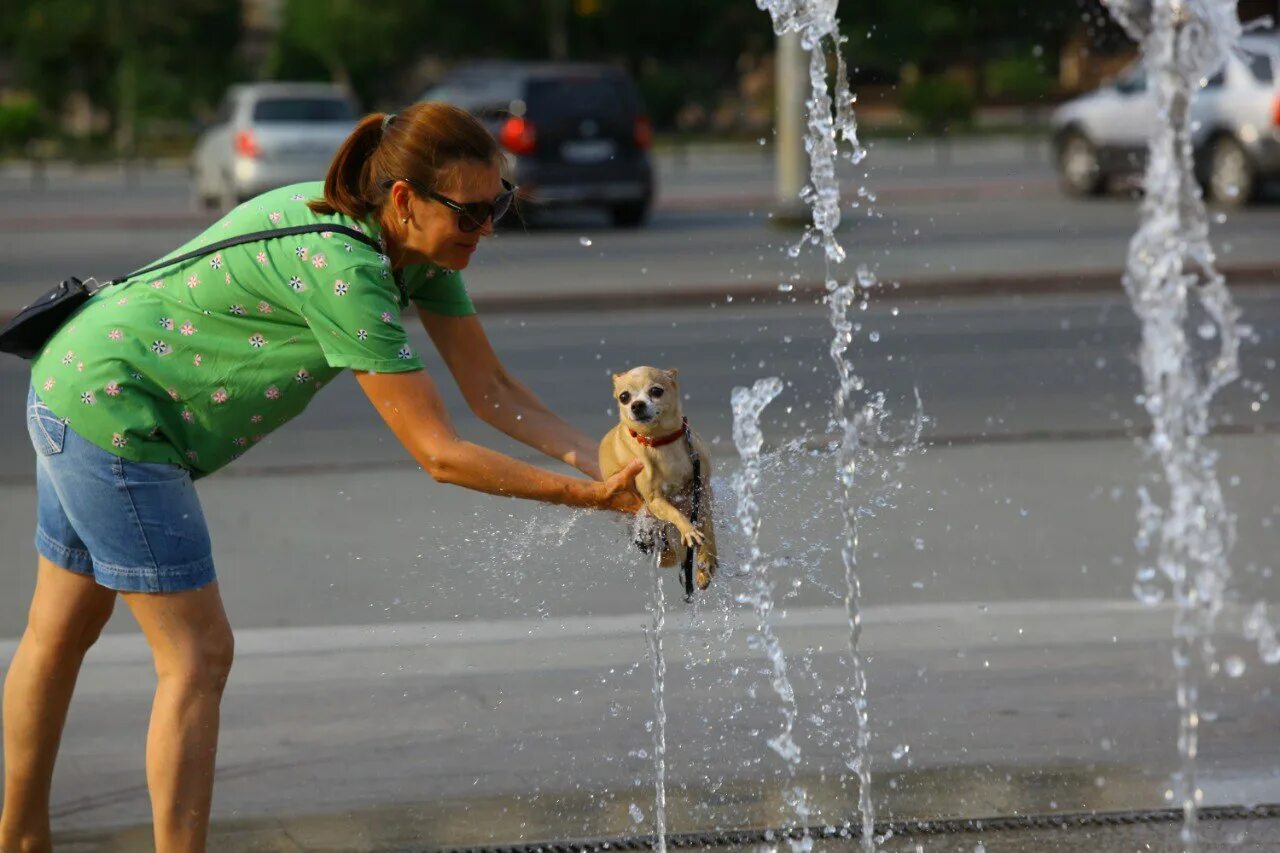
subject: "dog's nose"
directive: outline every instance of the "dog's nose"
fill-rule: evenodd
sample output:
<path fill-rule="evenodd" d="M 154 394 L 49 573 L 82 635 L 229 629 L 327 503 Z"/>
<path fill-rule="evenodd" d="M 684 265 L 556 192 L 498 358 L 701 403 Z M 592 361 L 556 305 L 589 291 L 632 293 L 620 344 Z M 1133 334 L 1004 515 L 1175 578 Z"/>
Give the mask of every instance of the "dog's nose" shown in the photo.
<path fill-rule="evenodd" d="M 642 400 L 636 400 L 631 403 L 630 407 L 633 414 L 638 414 L 645 410 L 647 404 Z"/>

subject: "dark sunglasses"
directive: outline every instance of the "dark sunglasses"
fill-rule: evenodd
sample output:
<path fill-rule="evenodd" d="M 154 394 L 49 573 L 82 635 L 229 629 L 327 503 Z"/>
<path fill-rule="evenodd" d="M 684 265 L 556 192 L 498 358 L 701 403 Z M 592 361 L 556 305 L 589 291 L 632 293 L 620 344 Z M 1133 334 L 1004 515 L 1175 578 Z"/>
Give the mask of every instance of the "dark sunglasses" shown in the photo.
<path fill-rule="evenodd" d="M 384 189 L 388 189 L 398 180 L 403 180 L 421 194 L 444 205 L 458 214 L 458 228 L 465 233 L 472 233 L 482 228 L 487 220 L 491 220 L 495 225 L 511 208 L 517 188 L 506 180 L 502 179 L 503 192 L 496 197 L 493 202 L 474 202 L 462 203 L 424 187 L 413 178 L 404 178 L 384 180 L 380 186 Z"/>

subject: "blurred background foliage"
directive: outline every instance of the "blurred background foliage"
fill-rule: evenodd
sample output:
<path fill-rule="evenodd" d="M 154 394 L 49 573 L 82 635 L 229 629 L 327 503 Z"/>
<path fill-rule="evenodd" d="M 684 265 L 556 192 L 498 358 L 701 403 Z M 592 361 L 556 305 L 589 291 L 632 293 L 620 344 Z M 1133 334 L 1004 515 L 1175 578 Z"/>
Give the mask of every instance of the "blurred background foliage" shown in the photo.
<path fill-rule="evenodd" d="M 768 16 L 750 0 L 487 0 L 469 4 L 444 0 L 185 0 L 9 0 L 0 22 L 0 148 L 13 152 L 49 134 L 119 151 L 137 150 L 140 142 L 189 139 L 231 82 L 259 79 L 331 80 L 347 84 L 369 110 L 413 101 L 454 63 L 483 58 L 592 60 L 622 64 L 635 75 L 659 131 L 756 137 L 771 124 L 774 38 Z M 1128 44 L 1111 24 L 1099 0 L 1055 0 L 1034 4 L 1019 0 L 861 0 L 842 4 L 840 15 L 862 114 L 873 126 L 881 112 L 908 130 L 936 132 L 966 126 L 984 104 L 1046 103 L 1070 90 L 1062 84 L 1065 50 L 1124 51 Z"/>

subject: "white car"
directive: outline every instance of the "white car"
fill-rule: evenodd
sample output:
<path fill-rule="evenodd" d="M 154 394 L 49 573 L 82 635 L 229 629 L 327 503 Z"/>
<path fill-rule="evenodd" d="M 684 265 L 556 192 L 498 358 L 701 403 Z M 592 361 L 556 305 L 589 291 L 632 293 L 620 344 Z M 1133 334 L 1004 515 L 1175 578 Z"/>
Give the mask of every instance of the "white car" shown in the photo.
<path fill-rule="evenodd" d="M 1191 103 L 1192 139 L 1198 176 L 1211 200 L 1228 205 L 1244 204 L 1255 197 L 1265 180 L 1280 176 L 1280 94 L 1276 79 L 1280 62 L 1280 39 L 1273 35 L 1243 37 L 1240 49 L 1231 55 L 1222 71 L 1202 82 Z M 1140 62 L 1130 66 L 1111 83 L 1058 107 L 1051 122 L 1058 171 L 1064 191 L 1074 195 L 1096 195 L 1106 191 L 1111 178 L 1138 173 L 1145 163 L 1147 138 L 1157 118 L 1153 92 L 1149 91 L 1144 68 Z"/>
<path fill-rule="evenodd" d="M 194 196 L 201 205 L 225 209 L 262 192 L 296 182 L 323 179 L 335 152 L 357 123 L 358 105 L 346 89 L 327 84 L 305 83 L 257 83 L 230 87 L 214 120 L 197 141 L 192 160 Z"/>

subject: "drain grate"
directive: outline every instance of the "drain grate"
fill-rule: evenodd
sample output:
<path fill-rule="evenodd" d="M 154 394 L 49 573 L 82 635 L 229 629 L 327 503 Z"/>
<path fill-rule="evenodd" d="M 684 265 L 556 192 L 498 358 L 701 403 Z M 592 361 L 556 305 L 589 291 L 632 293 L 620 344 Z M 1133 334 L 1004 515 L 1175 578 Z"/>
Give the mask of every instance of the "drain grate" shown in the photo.
<path fill-rule="evenodd" d="M 1120 827 L 1147 824 L 1167 824 L 1179 822 L 1184 817 L 1181 809 L 1110 811 L 959 819 L 891 821 L 879 822 L 874 826 L 877 837 L 889 832 L 896 838 L 969 834 L 988 832 Z M 429 851 L 433 853 L 593 853 L 597 851 L 644 850 L 655 848 L 656 838 L 650 834 L 625 836 L 450 848 L 402 848 L 407 851 Z M 703 848 L 774 842 L 803 837 L 802 829 L 777 827 L 669 834 L 665 837 L 668 848 Z M 1280 819 L 1280 804 L 1266 804 L 1252 807 L 1228 806 L 1202 808 L 1197 812 L 1201 821 Z M 861 836 L 861 827 L 852 823 L 840 826 L 826 825 L 808 827 L 808 835 L 814 839 L 854 839 Z"/>

